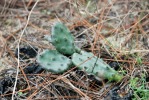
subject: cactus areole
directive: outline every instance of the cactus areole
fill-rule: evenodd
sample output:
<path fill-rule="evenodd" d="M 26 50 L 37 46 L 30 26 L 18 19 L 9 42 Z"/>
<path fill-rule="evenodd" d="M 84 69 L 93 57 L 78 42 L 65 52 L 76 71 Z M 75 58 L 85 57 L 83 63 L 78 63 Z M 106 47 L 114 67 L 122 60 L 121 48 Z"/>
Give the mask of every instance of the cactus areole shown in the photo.
<path fill-rule="evenodd" d="M 62 73 L 67 70 L 68 70 L 68 69 L 71 65 L 71 60 L 65 56 L 61 54 L 55 50 L 47 50 L 43 51 L 39 56 L 38 54 L 37 61 L 40 65 L 41 65 L 43 69 L 45 69 L 54 73 Z"/>

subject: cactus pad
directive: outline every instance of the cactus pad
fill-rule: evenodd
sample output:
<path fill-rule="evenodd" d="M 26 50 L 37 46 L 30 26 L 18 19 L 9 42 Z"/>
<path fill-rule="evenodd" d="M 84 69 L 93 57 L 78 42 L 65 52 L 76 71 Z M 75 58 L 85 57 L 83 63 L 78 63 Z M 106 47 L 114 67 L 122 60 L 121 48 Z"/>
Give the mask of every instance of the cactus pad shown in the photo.
<path fill-rule="evenodd" d="M 38 54 L 37 61 L 40 65 L 41 65 L 43 69 L 45 69 L 54 73 L 61 73 L 67 70 L 71 65 L 71 60 L 65 56 L 61 54 L 55 50 L 47 50 L 43 51 L 39 56 Z"/>
<path fill-rule="evenodd" d="M 87 72 L 88 74 L 92 74 L 99 78 L 102 78 L 107 79 L 111 81 L 118 81 L 122 79 L 122 76 L 117 73 L 118 72 L 113 69 L 101 59 L 99 57 L 98 60 L 96 56 L 94 56 L 94 54 L 83 51 L 82 50 L 80 54 L 76 53 L 73 54 L 72 59 L 73 64 L 77 66 L 78 68 Z"/>
<path fill-rule="evenodd" d="M 58 22 L 56 23 L 55 24 L 52 28 L 51 36 L 51 40 L 50 42 L 54 45 L 57 50 L 58 51 L 63 54 L 66 55 L 71 55 L 75 52 L 76 52 L 77 49 L 76 48 L 74 44 L 74 38 L 67 27 L 63 24 Z"/>

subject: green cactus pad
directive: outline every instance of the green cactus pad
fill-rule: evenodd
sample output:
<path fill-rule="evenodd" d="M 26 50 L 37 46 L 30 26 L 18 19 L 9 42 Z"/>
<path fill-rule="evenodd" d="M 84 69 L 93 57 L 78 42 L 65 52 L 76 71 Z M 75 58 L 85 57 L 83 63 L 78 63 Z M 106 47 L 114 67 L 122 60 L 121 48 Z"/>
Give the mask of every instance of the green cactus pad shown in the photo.
<path fill-rule="evenodd" d="M 72 56 L 72 60 L 73 64 L 79 68 L 80 69 L 85 71 L 89 74 L 92 74 L 99 78 L 102 78 L 107 79 L 111 81 L 118 81 L 122 79 L 122 76 L 117 73 L 117 71 L 116 71 L 112 68 L 106 63 L 101 59 L 99 58 L 97 59 L 96 55 L 95 57 L 93 53 L 90 53 L 83 51 L 82 50 L 80 54 L 76 53 L 75 52 Z"/>
<path fill-rule="evenodd" d="M 51 36 L 51 40 L 50 42 L 55 46 L 56 50 L 65 55 L 71 55 L 75 52 L 77 52 L 75 51 L 79 49 L 76 49 L 75 45 L 74 44 L 74 38 L 67 27 L 63 24 L 59 22 L 58 22 L 56 23 L 55 24 L 52 28 Z"/>
<path fill-rule="evenodd" d="M 62 73 L 67 70 L 68 70 L 71 65 L 72 64 L 70 59 L 56 51 L 57 50 L 47 50 L 43 51 L 39 56 L 38 54 L 37 61 L 43 68 L 44 69 L 45 69 L 54 73 Z"/>

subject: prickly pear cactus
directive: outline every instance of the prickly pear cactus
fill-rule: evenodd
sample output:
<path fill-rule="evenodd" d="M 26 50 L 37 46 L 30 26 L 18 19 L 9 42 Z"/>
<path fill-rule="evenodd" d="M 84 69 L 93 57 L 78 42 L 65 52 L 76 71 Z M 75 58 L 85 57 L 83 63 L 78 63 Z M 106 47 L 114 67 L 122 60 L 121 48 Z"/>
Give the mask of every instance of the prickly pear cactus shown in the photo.
<path fill-rule="evenodd" d="M 83 51 L 82 50 L 80 54 L 76 53 L 75 52 L 72 56 L 72 60 L 73 64 L 79 68 L 80 69 L 85 71 L 89 74 L 93 74 L 94 75 L 98 78 L 102 78 L 107 79 L 110 81 L 120 81 L 122 78 L 122 76 L 117 73 L 118 72 L 113 69 L 101 59 L 99 57 L 98 60 L 96 56 L 94 56 L 94 54 Z"/>
<path fill-rule="evenodd" d="M 72 64 L 70 59 L 56 51 L 57 50 L 47 50 L 43 51 L 39 56 L 38 54 L 37 61 L 43 68 L 44 69 L 45 69 L 54 73 L 61 73 L 67 70 L 68 70 L 71 65 Z"/>
<path fill-rule="evenodd" d="M 56 50 L 65 55 L 71 55 L 75 52 L 79 50 L 79 49 L 75 47 L 74 42 L 74 38 L 67 27 L 63 24 L 59 22 L 55 23 L 55 24 L 52 28 L 51 37 L 50 41 L 51 40 L 50 42 L 55 46 Z"/>

